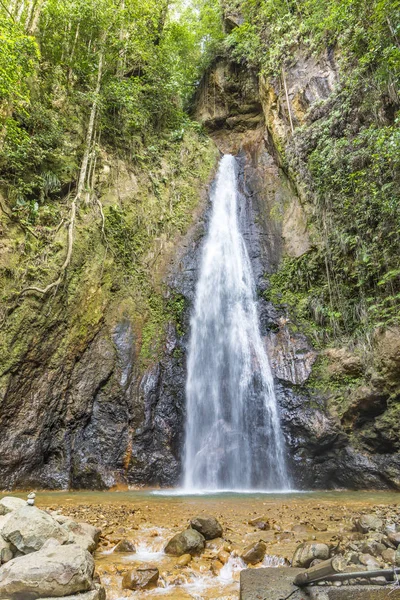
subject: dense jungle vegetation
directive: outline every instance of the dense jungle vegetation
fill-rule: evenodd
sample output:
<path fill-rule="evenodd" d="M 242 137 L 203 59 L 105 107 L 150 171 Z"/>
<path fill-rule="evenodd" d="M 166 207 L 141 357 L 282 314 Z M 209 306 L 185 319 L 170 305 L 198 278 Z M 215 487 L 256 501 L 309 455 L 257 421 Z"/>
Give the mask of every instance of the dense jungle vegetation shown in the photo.
<path fill-rule="evenodd" d="M 129 0 L 9 0 L 0 2 L 0 231 L 3 239 L 0 260 L 1 309 L 0 361 L 6 372 L 29 346 L 30 328 L 45 335 L 45 328 L 69 321 L 66 344 L 83 346 L 98 328 L 113 297 L 120 296 L 134 311 L 144 357 L 151 356 L 163 334 L 163 326 L 180 302 L 164 298 L 160 283 L 162 249 L 186 231 L 201 190 L 215 162 L 215 150 L 186 112 L 194 89 L 223 35 L 219 6 L 206 0 L 193 4 Z"/>
<path fill-rule="evenodd" d="M 263 76 L 283 86 L 284 73 L 295 62 L 298 49 L 307 54 L 326 55 L 337 64 L 339 82 L 333 96 L 310 111 L 304 124 L 293 123 L 294 137 L 282 152 L 282 163 L 300 185 L 306 183 L 312 207 L 311 222 L 314 232 L 312 250 L 301 258 L 286 260 L 280 272 L 272 278 L 271 298 L 288 304 L 318 344 L 338 337 L 367 336 L 374 327 L 398 322 L 400 307 L 400 90 L 400 3 L 395 0 L 244 0 L 235 6 L 244 15 L 244 22 L 227 38 L 234 56 L 257 68 Z"/>
<path fill-rule="evenodd" d="M 101 143 L 129 158 L 140 160 L 160 138 L 172 142 L 180 136 L 188 121 L 185 111 L 197 80 L 213 51 L 213 47 L 222 33 L 218 7 L 211 4 L 194 5 L 189 8 L 171 7 L 168 2 L 140 2 L 129 0 L 43 0 L 11 1 L 7 4 L 2 1 L 0 9 L 0 86 L 1 118 L 0 175 L 12 212 L 25 222 L 35 224 L 43 218 L 47 207 L 78 180 L 81 165 L 86 171 L 83 184 L 87 189 L 94 166 L 96 147 Z M 78 154 L 69 154 L 67 145 L 74 146 L 74 137 L 79 137 L 80 146 Z M 82 159 L 90 164 L 82 166 Z"/>

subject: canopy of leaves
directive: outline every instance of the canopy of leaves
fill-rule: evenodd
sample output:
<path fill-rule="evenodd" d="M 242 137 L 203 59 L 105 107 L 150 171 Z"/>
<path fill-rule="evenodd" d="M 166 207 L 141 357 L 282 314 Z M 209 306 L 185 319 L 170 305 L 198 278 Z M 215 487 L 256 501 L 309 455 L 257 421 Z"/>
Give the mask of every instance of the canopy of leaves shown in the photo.
<path fill-rule="evenodd" d="M 103 64 L 96 122 L 96 139 L 113 151 L 132 159 L 140 155 L 142 146 L 153 145 L 160 136 L 176 135 L 188 121 L 186 110 L 196 84 L 223 34 L 219 6 L 209 0 L 199 0 L 193 5 L 165 0 L 12 0 L 0 4 L 0 184 L 14 211 L 32 220 L 39 204 L 65 193 L 65 186 L 74 184 L 85 138 L 85 130 L 93 101 L 100 56 Z"/>

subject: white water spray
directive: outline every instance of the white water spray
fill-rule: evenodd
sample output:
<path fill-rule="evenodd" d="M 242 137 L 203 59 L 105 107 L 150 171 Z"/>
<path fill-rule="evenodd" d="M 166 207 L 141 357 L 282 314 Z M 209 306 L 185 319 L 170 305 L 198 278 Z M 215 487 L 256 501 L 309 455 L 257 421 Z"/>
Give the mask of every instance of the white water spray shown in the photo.
<path fill-rule="evenodd" d="M 226 154 L 221 160 L 212 201 L 212 215 L 203 251 L 192 322 L 188 358 L 188 373 L 186 389 L 187 409 L 184 474 L 184 486 L 186 490 L 205 489 L 209 490 L 222 489 L 235 490 L 246 489 L 281 490 L 289 487 L 284 455 L 284 445 L 270 366 L 259 330 L 254 279 L 246 246 L 239 228 L 238 207 L 239 194 L 235 158 Z"/>

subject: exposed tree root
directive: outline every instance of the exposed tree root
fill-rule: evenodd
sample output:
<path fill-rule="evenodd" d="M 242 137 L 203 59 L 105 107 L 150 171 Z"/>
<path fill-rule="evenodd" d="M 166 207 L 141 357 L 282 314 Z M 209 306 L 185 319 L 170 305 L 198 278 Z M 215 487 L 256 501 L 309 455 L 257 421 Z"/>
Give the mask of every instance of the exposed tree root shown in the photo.
<path fill-rule="evenodd" d="M 78 198 L 78 194 L 74 199 L 71 206 L 70 220 L 68 228 L 68 241 L 67 254 L 64 262 L 60 270 L 59 277 L 54 281 L 44 288 L 40 288 L 36 286 L 30 286 L 26 288 L 21 291 L 21 295 L 31 291 L 37 292 L 45 295 L 52 289 L 58 286 L 62 281 L 65 272 L 71 261 L 74 237 L 74 229 L 76 217 L 76 206 Z"/>

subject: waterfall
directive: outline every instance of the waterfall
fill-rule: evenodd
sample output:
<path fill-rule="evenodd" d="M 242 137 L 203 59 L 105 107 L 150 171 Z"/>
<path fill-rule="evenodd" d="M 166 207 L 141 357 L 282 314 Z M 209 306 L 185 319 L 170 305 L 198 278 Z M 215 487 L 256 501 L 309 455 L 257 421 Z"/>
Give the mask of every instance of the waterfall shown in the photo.
<path fill-rule="evenodd" d="M 186 387 L 187 410 L 184 467 L 184 486 L 186 490 L 215 489 L 239 490 L 254 489 L 277 490 L 289 488 L 284 455 L 284 444 L 270 366 L 259 330 L 254 279 L 246 246 L 239 228 L 238 211 L 239 194 L 235 158 L 226 154 L 221 160 L 212 198 L 212 209 L 209 227 L 202 254 L 199 279 L 197 285 L 188 356 L 188 371 Z"/>

